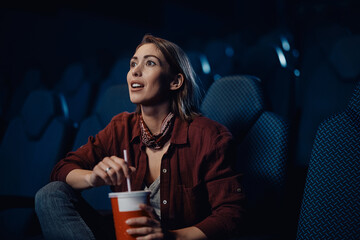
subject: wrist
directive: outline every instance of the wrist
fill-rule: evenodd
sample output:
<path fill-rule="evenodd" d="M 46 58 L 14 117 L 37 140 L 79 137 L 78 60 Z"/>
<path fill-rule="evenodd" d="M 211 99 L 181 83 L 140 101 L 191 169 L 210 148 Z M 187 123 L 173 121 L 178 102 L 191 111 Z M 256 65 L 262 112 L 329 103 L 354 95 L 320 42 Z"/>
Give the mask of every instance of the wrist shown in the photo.
<path fill-rule="evenodd" d="M 206 235 L 198 228 L 193 226 L 192 227 L 188 227 L 186 228 L 169 231 L 167 231 L 171 234 L 169 239 L 172 240 L 203 240 L 207 239 Z M 165 239 L 167 239 L 166 237 Z"/>
<path fill-rule="evenodd" d="M 93 182 L 92 184 L 91 177 L 92 171 L 88 173 L 86 175 L 85 173 L 84 179 L 87 184 L 90 188 L 94 187 Z"/>

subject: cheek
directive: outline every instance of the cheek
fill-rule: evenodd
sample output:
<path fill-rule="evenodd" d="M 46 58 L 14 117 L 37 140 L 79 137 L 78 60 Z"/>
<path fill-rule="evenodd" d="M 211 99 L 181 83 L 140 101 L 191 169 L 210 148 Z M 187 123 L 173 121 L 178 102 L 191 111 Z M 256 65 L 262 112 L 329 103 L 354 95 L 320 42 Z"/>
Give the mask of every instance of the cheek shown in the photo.
<path fill-rule="evenodd" d="M 148 82 L 149 86 L 152 86 L 149 88 L 163 89 L 165 84 L 165 80 L 163 76 L 161 75 L 163 74 L 151 74 L 153 75 L 149 75 Z M 144 77 L 146 77 L 145 75 Z"/>
<path fill-rule="evenodd" d="M 160 80 L 161 88 L 162 90 L 166 90 L 166 91 L 170 89 L 170 82 L 171 76 L 168 75 L 170 74 L 164 73 L 162 74 L 161 74 L 159 78 Z"/>
<path fill-rule="evenodd" d="M 127 83 L 129 84 L 131 74 L 130 70 L 127 74 L 126 79 L 127 77 Z"/>

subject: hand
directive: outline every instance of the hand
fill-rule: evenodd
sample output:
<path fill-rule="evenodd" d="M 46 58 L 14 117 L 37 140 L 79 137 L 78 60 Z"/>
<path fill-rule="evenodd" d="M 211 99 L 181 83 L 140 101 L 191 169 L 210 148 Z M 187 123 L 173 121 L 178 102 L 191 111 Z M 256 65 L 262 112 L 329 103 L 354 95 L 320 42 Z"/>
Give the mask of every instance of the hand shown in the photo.
<path fill-rule="evenodd" d="M 94 167 L 92 172 L 90 176 L 89 182 L 90 186 L 95 187 L 105 185 L 120 185 L 124 179 L 124 177 L 129 177 L 131 173 L 136 170 L 134 167 L 128 166 L 124 159 L 114 156 L 106 157 Z"/>
<path fill-rule="evenodd" d="M 145 216 L 141 217 L 127 219 L 126 223 L 133 228 L 127 229 L 127 233 L 135 237 L 135 235 L 137 240 L 157 240 L 164 239 L 164 234 L 161 225 L 160 221 L 158 220 L 153 208 L 150 206 L 144 204 L 140 204 L 140 209 L 146 211 L 149 217 Z"/>

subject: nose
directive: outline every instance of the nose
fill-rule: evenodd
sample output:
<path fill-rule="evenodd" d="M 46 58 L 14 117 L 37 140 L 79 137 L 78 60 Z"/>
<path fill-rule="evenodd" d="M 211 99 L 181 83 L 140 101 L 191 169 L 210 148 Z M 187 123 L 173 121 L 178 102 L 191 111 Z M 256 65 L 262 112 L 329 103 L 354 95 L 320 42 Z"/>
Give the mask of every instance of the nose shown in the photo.
<path fill-rule="evenodd" d="M 139 64 L 137 65 L 133 67 L 132 66 L 131 72 L 134 77 L 140 77 L 142 74 L 141 65 Z"/>

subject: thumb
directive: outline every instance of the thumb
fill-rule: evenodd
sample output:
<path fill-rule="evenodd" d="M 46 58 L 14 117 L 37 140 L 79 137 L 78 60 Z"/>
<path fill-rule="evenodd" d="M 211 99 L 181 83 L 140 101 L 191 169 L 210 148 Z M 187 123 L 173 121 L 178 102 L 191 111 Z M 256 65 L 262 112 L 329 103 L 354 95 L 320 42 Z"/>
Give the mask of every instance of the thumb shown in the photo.
<path fill-rule="evenodd" d="M 136 171 L 136 168 L 132 166 L 129 166 L 130 174 Z"/>
<path fill-rule="evenodd" d="M 141 209 L 145 211 L 146 211 L 150 218 L 156 219 L 158 218 L 157 215 L 156 215 L 154 210 L 153 207 L 150 206 L 145 204 L 140 204 L 139 208 L 140 206 L 140 210 Z"/>

